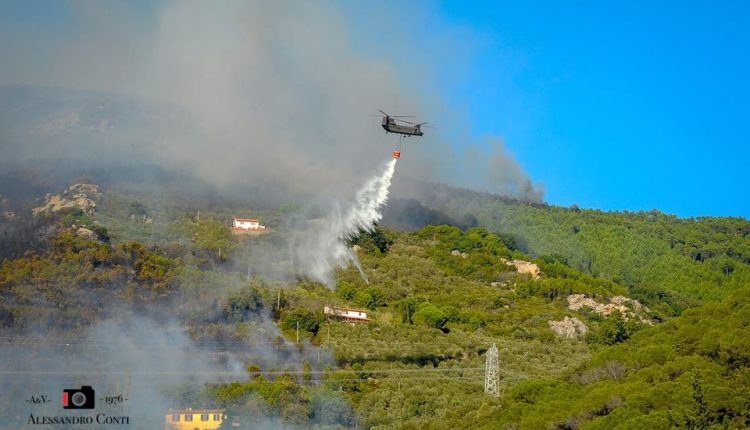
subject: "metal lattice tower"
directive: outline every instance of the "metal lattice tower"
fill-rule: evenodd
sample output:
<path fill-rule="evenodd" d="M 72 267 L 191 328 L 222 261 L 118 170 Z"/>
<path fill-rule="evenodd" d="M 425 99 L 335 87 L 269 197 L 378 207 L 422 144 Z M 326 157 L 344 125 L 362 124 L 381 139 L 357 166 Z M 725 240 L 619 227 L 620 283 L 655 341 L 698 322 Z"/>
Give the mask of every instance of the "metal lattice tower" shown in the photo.
<path fill-rule="evenodd" d="M 495 397 L 499 397 L 499 369 L 498 350 L 495 344 L 493 343 L 492 347 L 487 351 L 486 356 L 485 381 L 485 392 Z"/>

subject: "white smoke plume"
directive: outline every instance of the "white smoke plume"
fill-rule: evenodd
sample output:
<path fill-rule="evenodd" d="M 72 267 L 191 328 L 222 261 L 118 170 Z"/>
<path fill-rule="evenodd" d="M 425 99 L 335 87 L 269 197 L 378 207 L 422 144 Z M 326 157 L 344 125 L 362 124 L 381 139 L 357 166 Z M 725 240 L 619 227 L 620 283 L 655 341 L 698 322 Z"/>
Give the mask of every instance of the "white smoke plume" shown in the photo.
<path fill-rule="evenodd" d="M 293 243 L 298 271 L 303 275 L 331 286 L 333 285 L 333 272 L 338 267 L 344 267 L 348 264 L 354 264 L 367 281 L 355 253 L 347 245 L 346 241 L 358 234 L 361 230 L 372 231 L 374 224 L 382 218 L 381 208 L 386 203 L 397 160 L 393 159 L 386 163 L 379 173 L 369 178 L 357 192 L 353 200 L 344 208 L 339 204 L 334 204 L 333 208 L 326 218 L 308 230 L 299 241 Z"/>
<path fill-rule="evenodd" d="M 422 51 L 410 29 L 426 26 L 433 6 L 398 4 L 398 9 L 415 24 L 406 26 L 390 12 L 394 5 L 357 5 L 374 9 L 367 21 L 377 29 L 370 33 L 337 2 L 264 1 L 260 0 L 115 2 L 105 0 L 93 2 L 56 2 L 66 19 L 29 21 L 26 25 L 0 25 L 0 58 L 9 58 L 0 69 L 0 170 L 40 160 L 57 165 L 151 164 L 199 178 L 223 190 L 252 185 L 266 191 L 272 187 L 280 200 L 295 200 L 298 193 L 319 197 L 321 190 L 336 189 L 338 197 L 354 191 L 339 184 L 352 184 L 393 141 L 385 138 L 378 120 L 368 117 L 380 108 L 395 114 L 413 115 L 442 126 L 409 143 L 410 156 L 400 161 L 403 172 L 415 178 L 486 190 L 533 201 L 540 192 L 508 151 L 496 152 L 497 163 L 474 163 L 473 159 L 461 156 L 465 148 L 483 148 L 488 145 L 460 132 L 471 127 L 442 96 L 441 82 L 453 80 L 443 74 L 431 85 L 428 70 L 441 70 L 440 60 L 463 66 L 462 54 L 472 49 L 467 38 L 435 34 L 431 51 Z M 0 2 L 0 17 L 13 15 L 12 1 Z M 511 167 L 496 175 L 497 166 Z M 3 87 L 16 83 L 25 87 Z"/>

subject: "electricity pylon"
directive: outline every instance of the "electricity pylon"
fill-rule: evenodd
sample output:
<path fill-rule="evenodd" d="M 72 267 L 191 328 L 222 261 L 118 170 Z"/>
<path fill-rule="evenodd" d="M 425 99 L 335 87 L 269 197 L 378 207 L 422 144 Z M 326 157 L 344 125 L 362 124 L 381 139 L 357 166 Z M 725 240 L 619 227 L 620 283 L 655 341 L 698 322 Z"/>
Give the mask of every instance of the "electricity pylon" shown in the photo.
<path fill-rule="evenodd" d="M 485 381 L 485 392 L 495 397 L 499 397 L 499 369 L 498 350 L 495 344 L 493 343 L 492 347 L 487 351 L 486 356 Z"/>

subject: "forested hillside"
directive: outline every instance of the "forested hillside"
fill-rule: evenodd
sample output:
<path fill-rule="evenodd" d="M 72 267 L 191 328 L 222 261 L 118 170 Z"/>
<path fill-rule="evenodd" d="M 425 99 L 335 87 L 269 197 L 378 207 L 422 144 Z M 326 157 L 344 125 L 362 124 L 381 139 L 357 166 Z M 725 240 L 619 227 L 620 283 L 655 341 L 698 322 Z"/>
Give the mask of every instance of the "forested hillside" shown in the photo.
<path fill-rule="evenodd" d="M 720 300 L 735 290 L 750 283 L 750 223 L 746 219 L 705 217 L 683 219 L 654 210 L 646 212 L 605 212 L 592 209 L 568 208 L 546 205 L 526 204 L 497 196 L 446 187 L 431 187 L 422 193 L 425 206 L 439 210 L 456 220 L 469 214 L 475 217 L 479 225 L 497 233 L 510 235 L 520 249 L 534 256 L 551 255 L 557 256 L 572 267 L 594 276 L 612 280 L 629 287 L 635 296 L 648 301 L 655 297 L 668 300 L 676 315 L 694 300 Z"/>
<path fill-rule="evenodd" d="M 275 425 L 327 428 L 500 428 L 515 429 L 654 428 L 741 428 L 750 425 L 750 333 L 746 322 L 750 320 L 750 222 L 725 218 L 680 219 L 659 213 L 616 213 L 523 204 L 487 195 L 443 192 L 425 200 L 424 205 L 447 222 L 467 220 L 464 226 L 430 225 L 410 233 L 379 227 L 352 240 L 368 282 L 352 267 L 337 272 L 333 288 L 288 274 L 287 240 L 297 232 L 283 221 L 291 215 L 301 216 L 300 204 L 259 212 L 268 221 L 270 233 L 248 237 L 233 236 L 228 226 L 238 207 L 216 204 L 193 211 L 183 203 L 172 205 L 116 190 L 105 190 L 95 212 L 67 209 L 28 220 L 38 234 L 27 252 L 17 249 L 0 263 L 0 325 L 5 338 L 49 336 L 25 358 L 32 361 L 49 352 L 50 338 L 81 338 L 104 321 L 145 316 L 166 325 L 176 320 L 194 344 L 190 354 L 209 357 L 213 363 L 237 362 L 240 369 L 233 379 L 164 384 L 161 394 L 169 407 L 221 407 L 237 422 L 263 421 Z M 494 343 L 499 348 L 500 397 L 484 394 L 485 353 Z M 350 323 L 325 316 L 323 307 L 355 307 L 367 311 L 368 323 Z M 69 345 L 59 353 L 73 360 L 81 350 Z M 3 398 L 20 388 L 6 380 Z M 163 410 L 151 411 L 155 423 L 163 419 Z M 470 228 L 470 214 L 481 227 Z M 4 220 L 5 227 L 26 220 Z"/>

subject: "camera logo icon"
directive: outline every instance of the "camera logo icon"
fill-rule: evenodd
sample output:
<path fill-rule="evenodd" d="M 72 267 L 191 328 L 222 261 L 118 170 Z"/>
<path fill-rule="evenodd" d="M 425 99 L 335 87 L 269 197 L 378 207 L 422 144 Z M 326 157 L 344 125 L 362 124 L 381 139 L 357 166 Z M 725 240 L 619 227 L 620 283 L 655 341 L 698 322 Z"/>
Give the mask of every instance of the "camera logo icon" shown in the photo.
<path fill-rule="evenodd" d="M 83 386 L 79 389 L 67 389 L 63 390 L 62 399 L 63 409 L 94 409 L 95 405 L 95 390 L 90 386 Z"/>

